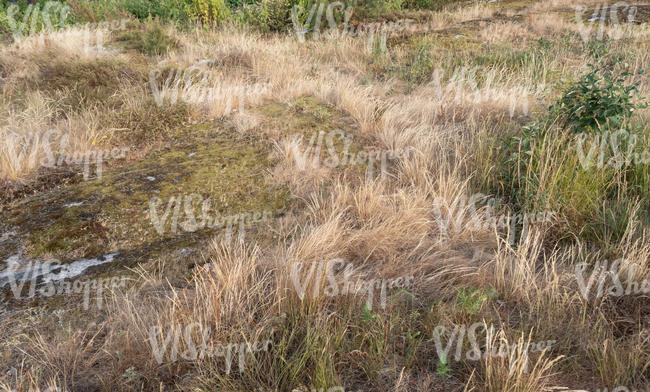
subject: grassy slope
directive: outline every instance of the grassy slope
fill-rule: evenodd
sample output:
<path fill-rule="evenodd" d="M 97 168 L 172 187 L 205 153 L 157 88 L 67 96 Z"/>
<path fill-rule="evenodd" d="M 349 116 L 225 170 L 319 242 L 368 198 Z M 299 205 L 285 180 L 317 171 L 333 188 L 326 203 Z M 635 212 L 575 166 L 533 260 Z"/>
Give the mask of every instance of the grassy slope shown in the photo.
<path fill-rule="evenodd" d="M 52 35 L 1 49 L 2 113 L 0 136 L 15 142 L 0 148 L 3 194 L 0 216 L 2 259 L 20 252 L 29 260 L 57 259 L 63 262 L 118 251 L 122 257 L 111 268 L 94 267 L 88 277 L 129 276 L 128 288 L 107 294 L 102 309 L 81 307 L 81 295 L 58 295 L 48 299 L 18 299 L 8 290 L 3 294 L 7 311 L 0 319 L 0 387 L 23 389 L 52 386 L 74 390 L 304 390 L 342 385 L 346 390 L 455 391 L 540 391 L 554 386 L 592 390 L 622 386 L 639 389 L 649 383 L 650 348 L 647 294 L 582 298 L 575 275 L 575 264 L 625 258 L 640 265 L 627 279 L 639 282 L 649 279 L 650 244 L 647 233 L 648 188 L 638 181 L 648 172 L 581 171 L 569 138 L 550 139 L 548 157 L 532 165 L 525 179 L 508 158 L 506 143 L 528 123 L 544 116 L 548 108 L 603 50 L 623 57 L 634 70 L 649 68 L 647 37 L 584 43 L 574 20 L 574 3 L 505 1 L 410 13 L 418 21 L 413 31 L 387 39 L 387 52 L 368 50 L 366 38 L 298 42 L 293 36 L 265 35 L 237 27 L 187 32 L 155 22 L 129 22 L 126 32 L 106 34 L 108 54 L 83 51 L 83 34 Z M 271 219 L 246 229 L 244 244 L 227 240 L 223 229 L 157 234 L 150 218 L 149 200 L 196 193 L 214 200 L 214 210 L 225 215 L 271 210 Z M 129 147 L 127 158 L 108 162 L 102 179 L 83 181 L 79 164 L 46 169 L 11 159 L 10 151 L 28 140 L 8 136 L 52 129 L 66 129 L 76 150 Z M 156 105 L 149 83 L 152 70 L 182 69 L 206 58 L 215 60 L 209 71 L 221 87 L 267 83 L 271 88 L 240 100 Z M 317 296 L 328 287 L 327 277 L 308 286 L 303 300 L 299 299 L 291 272 L 294 261 L 311 265 L 338 258 L 350 262 L 363 280 L 414 277 L 413 287 L 388 290 L 385 308 L 376 297 L 370 310 L 365 305 L 366 295 Z M 208 330 L 211 344 L 271 339 L 269 351 L 245 355 L 243 368 L 218 358 L 156 362 L 150 341 L 194 322 Z M 472 209 L 442 210 L 462 223 L 443 234 L 436 219 L 436 202 L 452 205 L 479 191 L 501 197 L 496 212 L 557 211 L 551 223 L 537 225 L 514 245 L 507 243 L 508 233 L 486 227 L 472 231 Z M 387 177 L 366 177 L 365 164 L 298 168 L 292 152 L 305 147 L 311 137 L 339 129 L 353 136 L 349 152 L 413 148 L 417 153 L 387 162 Z M 481 321 L 494 328 L 494 342 L 555 342 L 543 353 L 514 352 L 513 357 L 453 358 L 457 346 L 466 354 L 472 347 L 453 343 L 449 363 L 445 366 L 436 348 L 435 333 L 443 325 L 448 339 L 455 326 L 468 326 Z M 435 87 L 436 69 L 447 77 L 476 66 L 480 67 L 478 90 L 446 82 L 443 95 Z M 647 134 L 648 110 L 640 109 L 634 120 Z M 645 74 L 639 78 L 641 95 L 647 96 L 650 85 Z M 178 350 L 185 351 L 192 343 L 181 333 Z M 302 146 L 292 140 L 294 134 L 303 135 Z"/>

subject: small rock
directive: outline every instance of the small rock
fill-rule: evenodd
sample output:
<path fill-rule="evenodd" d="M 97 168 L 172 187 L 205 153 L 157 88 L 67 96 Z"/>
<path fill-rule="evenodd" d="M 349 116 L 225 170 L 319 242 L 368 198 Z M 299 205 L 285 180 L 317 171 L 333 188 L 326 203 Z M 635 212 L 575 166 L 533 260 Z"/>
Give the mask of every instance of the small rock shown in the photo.
<path fill-rule="evenodd" d="M 17 373 L 17 369 L 16 368 L 12 366 L 6 373 L 6 374 L 9 378 L 13 378 Z"/>
<path fill-rule="evenodd" d="M 11 237 L 17 234 L 15 231 L 11 231 L 5 233 L 0 236 L 0 242 L 3 242 L 7 240 Z"/>
<path fill-rule="evenodd" d="M 155 181 L 156 179 L 156 178 L 152 176 L 148 176 L 145 178 L 149 181 Z"/>

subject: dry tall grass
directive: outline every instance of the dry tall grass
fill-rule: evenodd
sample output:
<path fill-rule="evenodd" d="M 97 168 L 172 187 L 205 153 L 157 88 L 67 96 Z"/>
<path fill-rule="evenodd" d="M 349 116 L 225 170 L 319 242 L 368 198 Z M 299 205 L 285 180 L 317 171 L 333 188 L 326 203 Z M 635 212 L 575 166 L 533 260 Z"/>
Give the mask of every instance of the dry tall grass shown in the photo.
<path fill-rule="evenodd" d="M 463 202 L 487 183 L 498 162 L 487 140 L 509 136 L 521 120 L 509 116 L 513 104 L 537 110 L 536 98 L 549 104 L 556 91 L 542 93 L 537 88 L 559 75 L 580 75 L 587 57 L 564 46 L 523 64 L 495 66 L 495 85 L 467 91 L 460 100 L 453 94 L 438 94 L 432 83 L 423 83 L 408 92 L 394 75 L 365 83 L 373 57 L 362 38 L 300 43 L 291 36 L 269 36 L 230 27 L 220 30 L 178 34 L 179 48 L 160 58 L 136 58 L 141 74 L 116 92 L 127 114 L 154 99 L 142 85 L 161 60 L 181 69 L 215 56 L 223 66 L 214 72 L 221 86 L 268 82 L 268 91 L 239 100 L 215 99 L 207 103 L 191 105 L 190 121 L 204 121 L 227 116 L 236 133 L 263 133 L 281 160 L 268 174 L 269 180 L 286 184 L 299 201 L 287 218 L 262 228 L 282 239 L 263 247 L 253 244 L 227 244 L 217 237 L 196 256 L 198 268 L 181 288 L 166 279 L 174 268 L 172 257 L 135 268 L 136 282 L 125 292 L 113 294 L 105 310 L 83 314 L 92 324 L 45 328 L 55 317 L 28 318 L 25 311 L 0 320 L 13 360 L 23 357 L 23 363 L 0 383 L 5 390 L 55 386 L 76 390 L 285 390 L 345 385 L 345 389 L 413 391 L 452 390 L 539 392 L 554 387 L 589 388 L 642 385 L 649 381 L 647 305 L 648 296 L 583 298 L 576 280 L 575 263 L 602 260 L 615 255 L 626 260 L 620 268 L 627 282 L 649 280 L 650 242 L 642 222 L 633 219 L 613 250 L 599 251 L 580 239 L 570 244 L 557 240 L 554 230 L 571 216 L 559 216 L 547 225 L 536 225 L 514 244 L 508 242 L 510 231 L 483 224 L 475 230 L 471 219 L 489 220 L 486 206 L 475 210 Z M 247 110 L 272 101 L 288 105 L 305 94 L 336 107 L 354 120 L 357 135 L 371 146 L 388 150 L 413 149 L 414 153 L 394 161 L 386 178 L 368 178 L 344 167 L 298 170 L 294 153 L 305 148 L 280 129 L 263 129 L 264 118 Z M 112 108 L 91 105 L 61 114 L 59 102 L 35 89 L 27 94 L 21 109 L 5 104 L 0 139 L 11 141 L 0 146 L 0 178 L 20 181 L 37 171 L 43 151 L 26 149 L 22 158 L 15 158 L 30 144 L 30 136 L 54 127 L 70 131 L 72 148 L 84 151 L 105 134 L 118 145 L 121 140 L 111 132 L 121 124 L 104 122 Z M 392 292 L 389 306 L 364 311 L 365 295 L 298 297 L 291 267 L 298 261 L 304 274 L 317 263 L 337 259 L 353 263 L 355 279 L 415 277 L 406 301 Z M 500 340 L 520 344 L 553 339 L 558 343 L 542 354 L 513 350 L 510 357 L 451 363 L 449 373 L 441 372 L 440 358 L 426 332 L 445 322 L 467 323 L 489 320 L 500 328 L 486 348 Z M 38 83 L 38 58 L 58 44 L 56 57 L 89 62 L 81 48 L 83 36 L 69 31 L 63 36 L 39 37 L 41 44 L 2 49 L 0 68 L 8 71 L 2 97 L 11 96 L 18 83 Z M 565 0 L 536 2 L 530 9 L 536 14 L 530 26 L 517 21 L 491 22 L 475 33 L 481 43 L 518 46 L 517 39 L 535 40 L 540 33 L 552 39 L 576 25 L 542 13 L 573 6 Z M 204 329 L 178 336 L 178 353 L 189 352 L 197 340 L 223 344 L 272 340 L 270 351 L 242 355 L 230 365 L 221 359 L 176 360 L 166 351 L 158 364 L 151 348 L 194 322 Z M 490 4 L 478 3 L 433 14 L 430 25 L 439 31 L 464 22 L 492 18 L 497 12 Z M 546 152 L 537 189 L 540 210 L 561 165 L 561 144 Z M 479 290 L 496 289 L 497 297 L 482 302 L 477 312 L 459 302 L 459 290 Z M 327 282 L 323 271 L 317 272 L 305 293 L 324 292 Z M 444 232 L 439 225 L 441 218 L 460 222 Z M 636 56 L 637 68 L 648 66 L 647 54 Z M 470 65 L 474 54 L 469 51 L 458 56 Z M 468 93 L 490 97 L 477 103 Z M 129 63 L 131 53 L 116 55 Z M 639 43 L 625 41 L 628 49 Z"/>

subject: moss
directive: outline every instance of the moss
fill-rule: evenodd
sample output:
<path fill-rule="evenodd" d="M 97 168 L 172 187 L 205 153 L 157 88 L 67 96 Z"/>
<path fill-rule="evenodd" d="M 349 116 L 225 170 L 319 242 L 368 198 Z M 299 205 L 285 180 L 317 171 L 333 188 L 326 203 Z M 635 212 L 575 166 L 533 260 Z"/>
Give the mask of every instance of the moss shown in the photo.
<path fill-rule="evenodd" d="M 248 213 L 270 211 L 274 218 L 290 208 L 290 193 L 284 184 L 269 183 L 266 174 L 277 163 L 270 157 L 271 147 L 258 135 L 244 135 L 228 129 L 217 121 L 189 126 L 170 123 L 161 141 L 163 146 L 149 152 L 139 161 L 104 170 L 102 178 L 73 182 L 12 204 L 5 212 L 0 212 L 0 219 L 17 232 L 27 251 L 26 257 L 32 259 L 54 258 L 63 262 L 115 252 L 120 254 L 114 263 L 99 267 L 102 271 L 118 269 L 186 248 L 201 247 L 206 240 L 224 232 L 223 226 L 210 227 L 198 225 L 195 231 L 183 230 L 187 215 L 184 210 L 187 196 L 194 194 L 210 200 L 208 215 L 213 218 Z M 348 151 L 355 153 L 361 150 L 364 140 L 354 134 L 354 121 L 330 105 L 326 105 L 311 97 L 302 97 L 288 105 L 270 104 L 254 109 L 263 119 L 262 126 L 280 129 L 289 137 L 295 133 L 305 135 L 307 143 L 313 134 L 341 129 L 354 140 Z M 172 232 L 171 216 L 164 225 L 162 234 L 157 231 L 150 213 L 150 201 L 154 198 L 160 202 L 156 216 L 162 216 L 170 200 L 180 196 L 182 200 L 176 232 Z M 246 229 L 246 234 L 265 242 L 273 241 L 272 234 L 254 226 Z M 198 224 L 202 219 L 200 202 L 195 200 L 192 210 Z M 338 138 L 334 142 L 337 152 L 343 151 L 344 141 Z M 364 170 L 364 165 L 352 165 L 345 170 Z M 140 142 L 147 131 L 143 123 L 142 134 L 133 139 Z M 95 166 L 90 167 L 90 175 L 95 177 Z"/>
<path fill-rule="evenodd" d="M 358 153 L 377 149 L 372 140 L 358 133 L 355 120 L 331 105 L 325 104 L 311 96 L 305 96 L 296 99 L 286 106 L 275 104 L 265 105 L 255 109 L 255 112 L 265 118 L 263 126 L 277 132 L 284 134 L 284 138 L 291 138 L 296 135 L 302 137 L 302 144 L 305 149 L 313 142 L 312 154 L 318 147 L 320 138 L 320 164 L 322 165 L 333 155 L 329 145 L 329 139 L 338 158 L 343 158 L 345 150 L 350 156 L 350 160 L 358 158 Z M 365 175 L 369 163 L 347 160 L 347 164 L 337 167 L 337 170 L 352 172 L 354 178 Z M 375 162 L 374 174 L 378 174 L 379 163 Z M 329 132 L 341 130 L 348 140 L 344 139 L 340 131 L 335 134 Z M 331 134 L 331 140 L 327 136 Z"/>
<path fill-rule="evenodd" d="M 211 197 L 210 215 L 234 215 L 240 213 L 269 210 L 275 213 L 287 208 L 288 192 L 280 185 L 267 183 L 265 173 L 274 163 L 269 157 L 269 147 L 253 137 L 242 137 L 226 132 L 216 124 L 210 124 L 209 129 L 206 125 L 187 127 L 180 132 L 187 138 L 184 144 L 151 152 L 141 161 L 110 171 L 104 172 L 102 178 L 71 185 L 25 201 L 19 208 L 13 209 L 7 214 L 10 226 L 18 227 L 25 236 L 31 257 L 50 256 L 65 261 L 81 257 L 91 257 L 117 250 L 132 250 L 158 244 L 184 233 L 171 233 L 169 226 L 161 236 L 156 230 L 149 213 L 150 198 L 157 197 L 162 201 L 164 207 L 172 196 L 198 194 L 205 198 Z M 206 230 L 198 238 L 216 231 Z M 195 216 L 200 214 L 200 206 L 194 209 Z M 179 225 L 186 215 L 180 214 Z M 84 204 L 70 206 L 75 201 Z"/>
<path fill-rule="evenodd" d="M 296 133 L 309 137 L 315 132 L 323 131 L 327 132 L 338 129 L 344 130 L 347 134 L 353 134 L 356 127 L 354 120 L 335 108 L 334 106 L 325 104 L 310 96 L 306 96 L 295 99 L 290 105 L 281 105 L 274 103 L 262 106 L 253 110 L 265 118 L 264 127 L 271 128 L 280 131 L 288 136 L 290 136 Z"/>

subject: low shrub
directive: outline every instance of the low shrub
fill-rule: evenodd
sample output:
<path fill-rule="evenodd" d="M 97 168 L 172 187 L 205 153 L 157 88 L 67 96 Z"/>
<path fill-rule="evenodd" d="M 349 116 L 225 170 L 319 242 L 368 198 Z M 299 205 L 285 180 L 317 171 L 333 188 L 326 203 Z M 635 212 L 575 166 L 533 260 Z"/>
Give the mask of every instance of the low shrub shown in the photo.
<path fill-rule="evenodd" d="M 456 2 L 456 0 L 404 0 L 402 7 L 408 9 L 421 9 L 438 10 L 442 8 L 446 5 Z"/>
<path fill-rule="evenodd" d="M 555 113 L 558 119 L 558 126 L 563 129 L 578 132 L 607 128 L 618 129 L 628 121 L 636 109 L 646 107 L 643 103 L 634 103 L 634 98 L 639 98 L 638 89 L 639 82 L 626 85 L 626 77 L 633 75 L 626 71 L 616 74 L 613 70 L 614 64 L 595 65 L 588 64 L 589 72 L 580 77 L 576 82 L 572 83 L 559 101 L 550 109 L 550 113 Z M 640 75 L 644 71 L 639 71 Z"/>
<path fill-rule="evenodd" d="M 240 23 L 248 24 L 261 31 L 271 31 L 284 32 L 289 31 L 291 24 L 291 11 L 293 4 L 291 0 L 263 0 L 254 4 L 245 4 L 239 12 L 237 18 Z"/>
<path fill-rule="evenodd" d="M 418 84 L 427 81 L 431 76 L 434 64 L 431 50 L 432 44 L 426 40 L 417 44 L 413 61 L 410 68 L 408 78 L 410 84 Z"/>
<path fill-rule="evenodd" d="M 185 0 L 185 10 L 192 19 L 197 20 L 205 24 L 220 24 L 229 18 L 230 14 L 230 10 L 224 0 Z"/>
<path fill-rule="evenodd" d="M 166 53 L 177 45 L 176 40 L 169 36 L 163 29 L 158 20 L 150 20 L 144 24 L 144 28 L 125 32 L 116 38 L 118 42 L 124 42 L 126 49 L 134 49 L 142 53 L 150 55 L 161 55 Z"/>
<path fill-rule="evenodd" d="M 648 172 L 647 165 L 637 165 L 632 157 L 639 156 L 650 148 L 649 127 L 638 126 L 633 115 L 636 109 L 646 106 L 637 93 L 638 83 L 627 81 L 627 66 L 615 60 L 607 64 L 590 65 L 587 73 L 568 85 L 564 93 L 540 119 L 524 127 L 521 134 L 513 137 L 506 148 L 508 157 L 504 163 L 501 184 L 504 195 L 520 209 L 527 211 L 545 209 L 559 211 L 566 221 L 569 233 L 585 239 L 616 242 L 623 234 L 622 229 L 614 232 L 607 228 L 624 226 L 631 217 L 620 215 L 620 221 L 612 222 L 612 217 L 603 215 L 605 210 L 625 210 L 631 200 L 638 198 L 646 201 L 650 193 L 647 178 Z"/>

